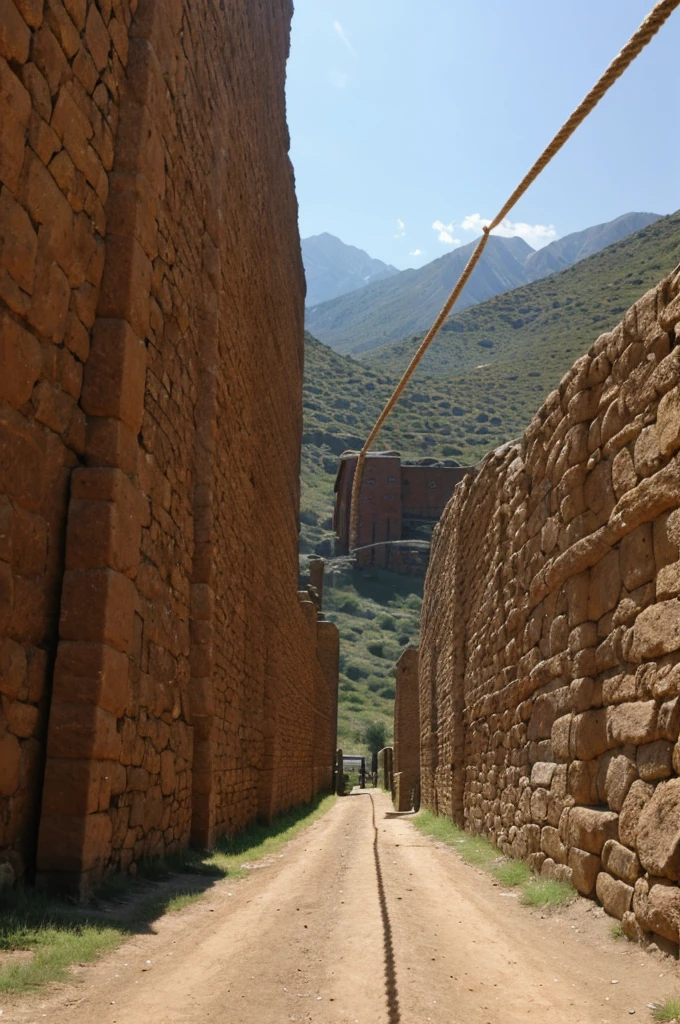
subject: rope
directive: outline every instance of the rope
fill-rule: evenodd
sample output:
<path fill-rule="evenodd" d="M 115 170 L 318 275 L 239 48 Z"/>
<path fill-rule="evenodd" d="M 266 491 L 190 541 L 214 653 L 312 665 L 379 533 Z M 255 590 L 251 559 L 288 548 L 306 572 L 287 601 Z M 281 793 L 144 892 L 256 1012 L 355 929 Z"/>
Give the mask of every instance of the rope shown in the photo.
<path fill-rule="evenodd" d="M 366 455 L 385 421 L 393 409 L 427 350 L 454 306 L 481 257 L 491 231 L 501 223 L 539 175 L 608 91 L 650 41 L 680 4 L 680 0 L 660 0 L 595 85 L 557 133 L 491 222 L 483 228 L 483 233 L 460 277 L 432 326 L 423 340 L 378 418 L 359 454 L 352 485 L 349 546 L 351 552 L 356 548 L 359 512 L 359 497 Z"/>

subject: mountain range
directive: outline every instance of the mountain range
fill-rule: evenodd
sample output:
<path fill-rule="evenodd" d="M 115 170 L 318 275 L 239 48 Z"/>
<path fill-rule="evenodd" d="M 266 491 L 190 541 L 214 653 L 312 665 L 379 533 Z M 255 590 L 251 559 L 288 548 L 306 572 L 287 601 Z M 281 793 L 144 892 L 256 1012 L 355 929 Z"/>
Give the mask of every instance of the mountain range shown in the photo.
<path fill-rule="evenodd" d="M 376 447 L 399 450 L 404 458 L 453 458 L 461 465 L 473 465 L 492 448 L 522 433 L 538 407 L 576 358 L 585 352 L 600 333 L 614 327 L 633 302 L 680 263 L 680 211 L 558 272 L 453 314 L 447 321 L 381 432 Z M 423 335 L 415 335 L 365 354 L 360 360 L 333 350 L 307 334 L 305 341 L 304 428 L 302 449 L 300 550 L 304 560 L 314 553 L 333 558 L 332 512 L 338 456 L 346 447 L 360 448 Z M 394 692 L 393 665 L 405 643 L 418 643 L 418 614 L 421 580 L 387 573 L 370 576 L 344 568 L 338 559 L 331 563 L 324 600 L 325 614 L 338 625 L 341 634 L 339 736 L 345 748 L 361 749 L 367 722 L 384 722 L 390 728 Z"/>
<path fill-rule="evenodd" d="M 302 239 L 301 246 L 307 286 L 306 304 L 310 306 L 319 304 L 399 273 L 396 268 L 370 256 L 361 249 L 344 243 L 328 232 Z"/>
<path fill-rule="evenodd" d="M 476 245 L 475 241 L 452 251 L 420 268 L 393 273 L 325 302 L 309 305 L 306 312 L 306 326 L 312 335 L 339 352 L 357 354 L 402 340 L 412 333 L 428 328 L 440 310 Z M 536 251 L 519 237 L 508 238 L 491 235 L 484 254 L 455 307 L 459 311 L 567 268 L 621 239 L 641 230 L 659 219 L 659 215 L 648 213 L 630 213 L 608 222 L 565 236 Z"/>

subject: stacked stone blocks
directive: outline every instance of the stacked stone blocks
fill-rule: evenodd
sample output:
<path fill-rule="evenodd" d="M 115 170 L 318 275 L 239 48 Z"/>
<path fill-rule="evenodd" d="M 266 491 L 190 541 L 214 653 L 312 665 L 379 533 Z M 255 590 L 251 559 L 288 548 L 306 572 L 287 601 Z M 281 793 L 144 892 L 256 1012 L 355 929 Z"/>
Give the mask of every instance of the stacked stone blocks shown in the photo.
<path fill-rule="evenodd" d="M 527 859 L 544 876 L 571 881 L 582 894 L 596 896 L 632 938 L 651 933 L 677 944 L 680 939 L 680 373 L 680 275 L 677 271 L 637 302 L 615 330 L 600 337 L 548 398 L 522 438 L 489 455 L 479 469 L 458 488 L 436 532 L 424 602 L 420 666 L 422 796 L 426 805 L 488 835 L 504 852 Z"/>
<path fill-rule="evenodd" d="M 393 773 L 393 792 L 394 804 L 397 811 L 409 811 L 413 807 L 411 798 L 420 778 L 420 729 L 418 675 L 418 648 L 408 647 L 402 654 L 397 663 L 394 714 Z"/>
<path fill-rule="evenodd" d="M 260 814 L 266 818 L 330 785 L 335 741 L 332 626 L 308 627 L 296 597 L 298 488 L 301 415 L 303 284 L 283 93 L 291 8 L 287 0 L 277 0 L 256 20 L 244 0 L 212 8 L 171 0 L 1 0 L 0 22 L 0 391 L 0 856 L 18 875 L 27 868 L 62 885 L 85 887 L 112 869 L 134 870 L 141 859 L 172 852 L 192 840 L 205 846 Z M 224 53 L 237 55 L 225 70 Z"/>

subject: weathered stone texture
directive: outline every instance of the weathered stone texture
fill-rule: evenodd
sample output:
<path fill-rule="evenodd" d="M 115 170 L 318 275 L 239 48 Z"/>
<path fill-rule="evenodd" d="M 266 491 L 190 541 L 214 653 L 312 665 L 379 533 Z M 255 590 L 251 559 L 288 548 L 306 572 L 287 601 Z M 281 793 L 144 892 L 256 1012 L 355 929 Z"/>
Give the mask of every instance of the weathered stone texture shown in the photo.
<path fill-rule="evenodd" d="M 396 688 L 394 719 L 393 770 L 395 781 L 394 797 L 396 809 L 400 811 L 407 811 L 412 809 L 411 796 L 420 779 L 420 734 L 418 680 L 418 649 L 410 647 L 403 652 L 397 664 Z"/>
<path fill-rule="evenodd" d="M 536 415 L 522 438 L 493 452 L 459 486 L 435 531 L 423 608 L 420 655 L 421 769 L 423 804 L 489 836 L 505 853 L 526 858 L 550 877 L 569 876 L 582 893 L 596 893 L 609 912 L 625 919 L 627 935 L 653 931 L 677 942 L 679 860 L 680 686 L 680 405 L 676 346 L 680 340 L 679 271 L 637 301 L 618 327 L 601 337 L 567 374 Z M 536 828 L 540 830 L 540 851 L 532 845 Z"/>
<path fill-rule="evenodd" d="M 8 1 L 0 30 L 0 506 L 0 855 L 19 873 L 34 864 L 41 776 L 46 763 L 37 869 L 68 884 L 87 884 L 107 871 L 239 828 L 258 814 L 266 817 L 330 785 L 335 741 L 337 637 L 331 624 L 308 620 L 296 597 L 298 485 L 303 337 L 303 283 L 283 92 L 292 4 L 276 0 L 254 15 L 247 0 L 205 6 L 182 0 L 89 0 L 63 5 Z"/>

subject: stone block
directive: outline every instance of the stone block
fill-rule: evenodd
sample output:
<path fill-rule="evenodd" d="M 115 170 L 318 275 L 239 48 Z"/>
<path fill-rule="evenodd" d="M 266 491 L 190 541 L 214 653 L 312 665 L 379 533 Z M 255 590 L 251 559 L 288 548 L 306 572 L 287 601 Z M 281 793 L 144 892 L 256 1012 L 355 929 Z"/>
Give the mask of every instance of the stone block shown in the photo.
<path fill-rule="evenodd" d="M 601 868 L 600 857 L 582 850 L 571 848 L 568 854 L 568 865 L 572 872 L 572 884 L 582 894 L 588 896 L 592 894 L 595 888 L 597 876 Z"/>
<path fill-rule="evenodd" d="M 670 455 L 680 447 L 680 387 L 676 386 L 662 397 L 658 407 L 656 427 L 658 443 L 661 454 Z"/>
<path fill-rule="evenodd" d="M 627 846 L 636 848 L 639 823 L 642 810 L 651 797 L 654 790 L 654 786 L 641 780 L 636 780 L 631 784 L 627 795 L 624 801 L 619 817 L 619 840 Z"/>
<path fill-rule="evenodd" d="M 636 837 L 636 848 L 642 866 L 652 875 L 668 878 L 676 881 L 680 880 L 680 778 L 675 778 L 664 782 L 660 782 L 640 811 Z"/>
<path fill-rule="evenodd" d="M 108 813 L 96 813 L 81 817 L 72 817 L 43 815 L 41 819 L 38 847 L 38 871 L 49 874 L 66 872 L 80 875 L 96 866 L 106 863 L 110 852 L 111 820 Z"/>
<path fill-rule="evenodd" d="M 62 641 L 59 646 L 55 668 L 53 690 L 55 699 L 70 703 L 79 702 L 97 705 L 117 718 L 121 716 L 129 700 L 128 659 L 126 655 L 103 643 Z"/>
<path fill-rule="evenodd" d="M 550 858 L 546 858 L 541 865 L 541 877 L 546 878 L 550 880 L 572 884 L 572 870 L 567 864 L 557 864 Z"/>
<path fill-rule="evenodd" d="M 0 181 L 8 187 L 10 191 L 16 195 L 23 163 L 25 140 L 31 112 L 31 97 L 19 79 L 13 72 L 5 59 L 0 56 L 0 108 L 3 112 L 2 137 L 3 144 L 0 150 Z"/>
<path fill-rule="evenodd" d="M 605 871 L 598 873 L 596 884 L 596 895 L 608 914 L 621 920 L 624 914 L 631 910 L 634 892 L 633 887 L 620 880 L 615 879 Z"/>
<path fill-rule="evenodd" d="M 123 319 L 128 323 L 137 338 L 146 338 L 149 333 L 150 301 L 152 287 L 152 265 L 141 246 L 136 240 L 113 235 L 107 239 L 106 258 L 98 309 L 101 317 L 108 319 Z"/>
<path fill-rule="evenodd" d="M 17 699 L 24 686 L 27 673 L 27 661 L 24 647 L 7 637 L 6 637 L 0 640 L 0 692 L 10 699 Z"/>
<path fill-rule="evenodd" d="M 671 941 L 677 943 L 680 937 L 680 890 L 677 885 L 658 883 L 652 885 L 648 879 L 640 878 L 635 885 L 633 908 L 637 919 L 643 931 L 650 931 Z"/>
<path fill-rule="evenodd" d="M 543 788 L 538 788 L 531 794 L 530 809 L 531 817 L 534 822 L 543 823 L 547 818 L 548 813 L 549 791 Z"/>
<path fill-rule="evenodd" d="M 5 267 L 14 280 L 24 292 L 31 294 L 34 286 L 35 268 L 38 241 L 36 233 L 25 210 L 12 196 L 8 189 L 3 189 L 0 195 L 0 267 Z"/>
<path fill-rule="evenodd" d="M 550 787 L 556 766 L 553 762 L 537 762 L 532 766 L 531 775 L 531 785 L 535 787 L 542 787 L 546 788 Z"/>
<path fill-rule="evenodd" d="M 680 649 L 680 602 L 678 599 L 659 602 L 641 611 L 636 620 L 633 629 L 633 640 L 632 655 L 638 661 L 657 657 Z"/>
<path fill-rule="evenodd" d="M 607 612 L 615 608 L 621 591 L 621 578 L 618 549 L 613 548 L 595 565 L 590 569 L 587 614 L 587 618 L 592 621 L 597 621 Z"/>
<path fill-rule="evenodd" d="M 83 501 L 72 499 L 69 512 L 66 553 L 66 568 L 70 570 L 97 568 L 109 568 L 134 578 L 140 559 L 141 523 L 133 503 L 126 507 L 122 502 L 96 501 Z"/>
<path fill-rule="evenodd" d="M 619 704 L 636 700 L 638 693 L 637 683 L 635 674 L 619 672 L 603 681 L 602 692 L 602 698 L 605 705 Z"/>
<path fill-rule="evenodd" d="M 659 709 L 658 716 L 658 731 L 661 737 L 665 739 L 673 742 L 677 741 L 680 731 L 680 697 L 674 696 L 673 699 L 664 702 Z M 652 692 L 656 695 L 668 695 L 663 692 L 665 688 L 662 683 L 660 686 L 658 678 L 652 682 Z"/>
<path fill-rule="evenodd" d="M 618 838 L 618 816 L 615 812 L 583 807 L 573 807 L 569 813 L 567 846 L 576 847 L 587 852 L 600 855 L 605 841 Z"/>
<path fill-rule="evenodd" d="M 637 745 L 656 739 L 657 733 L 657 707 L 654 701 L 639 701 L 631 703 L 626 703 L 608 707 L 606 712 L 607 720 L 607 733 L 611 746 L 615 746 L 628 744 Z"/>
<path fill-rule="evenodd" d="M 576 804 L 587 805 L 596 804 L 598 799 L 596 780 L 597 780 L 598 764 L 597 760 L 584 761 L 574 760 L 568 764 L 568 793 L 574 800 Z"/>
<path fill-rule="evenodd" d="M 82 405 L 85 412 L 92 416 L 120 419 L 136 433 L 140 430 L 144 409 L 144 391 L 146 379 L 146 348 L 124 320 L 99 318 L 96 323 L 92 339 L 92 348 L 85 372 L 82 396 Z"/>
<path fill-rule="evenodd" d="M 602 865 L 604 870 L 622 880 L 630 885 L 634 885 L 640 873 L 640 864 L 636 853 L 612 839 L 606 842 L 602 851 Z"/>
<path fill-rule="evenodd" d="M 598 757 L 613 745 L 608 734 L 607 725 L 607 709 L 597 709 L 574 715 L 572 723 L 569 744 L 569 753 L 570 757 L 583 761 Z"/>
<path fill-rule="evenodd" d="M 634 465 L 633 458 L 628 448 L 622 448 L 614 458 L 612 466 L 612 480 L 613 488 L 617 498 L 620 499 L 622 495 L 636 487 L 638 482 L 638 477 Z"/>
<path fill-rule="evenodd" d="M 672 773 L 672 757 L 674 744 L 667 740 L 660 740 L 638 746 L 637 755 L 637 767 L 640 778 L 648 782 L 669 778 Z"/>
<path fill-rule="evenodd" d="M 85 703 L 67 703 L 54 700 L 51 707 L 47 748 L 48 758 L 117 761 L 121 751 L 121 738 L 117 731 L 115 717 L 97 706 Z"/>
<path fill-rule="evenodd" d="M 551 732 L 551 741 L 554 758 L 558 762 L 566 762 L 569 758 L 569 741 L 571 725 L 573 716 L 570 714 L 558 718 L 554 723 Z"/>
<path fill-rule="evenodd" d="M 117 419 L 89 416 L 87 427 L 86 460 L 88 466 L 117 468 L 130 475 L 136 472 L 139 450 L 137 434 L 125 423 Z"/>
<path fill-rule="evenodd" d="M 638 777 L 637 768 L 635 762 L 625 755 L 617 755 L 609 760 L 606 770 L 604 789 L 606 799 L 610 809 L 617 812 L 621 811 L 626 797 L 632 785 Z"/>
<path fill-rule="evenodd" d="M 654 556 L 652 527 L 652 523 L 644 523 L 622 538 L 620 546 L 620 564 L 622 581 L 628 591 L 632 591 L 653 579 L 656 571 Z"/>
<path fill-rule="evenodd" d="M 653 474 L 660 467 L 661 461 L 657 429 L 653 424 L 641 430 L 634 444 L 634 463 L 637 474 L 642 477 L 647 477 Z"/>
<path fill-rule="evenodd" d="M 84 571 L 65 571 L 61 609 L 60 632 L 63 639 L 107 644 L 119 651 L 128 653 L 132 650 L 135 591 L 134 584 L 123 575 L 108 569 L 96 569 Z"/>
<path fill-rule="evenodd" d="M 103 787 L 109 793 L 110 787 L 105 786 L 109 769 L 109 762 L 101 762 L 89 760 L 62 759 L 52 758 L 48 762 L 43 791 L 42 812 L 49 816 L 83 817 L 101 810 L 101 796 Z"/>
<path fill-rule="evenodd" d="M 11 733 L 21 739 L 26 739 L 37 735 L 39 731 L 40 719 L 40 713 L 38 708 L 22 701 L 15 701 L 10 703 L 6 703 L 4 708 L 7 727 Z"/>
<path fill-rule="evenodd" d="M 659 570 L 656 579 L 656 598 L 661 601 L 671 598 L 677 597 L 680 592 L 680 562 L 676 561 L 668 565 L 662 566 Z"/>
<path fill-rule="evenodd" d="M 89 51 L 97 68 L 101 72 L 108 64 L 111 40 L 108 32 L 96 5 L 90 5 L 85 26 L 85 37 Z"/>
<path fill-rule="evenodd" d="M 17 738 L 6 731 L 0 738 L 0 797 L 12 797 L 17 791 L 19 786 L 21 759 L 21 746 Z"/>
<path fill-rule="evenodd" d="M 645 940 L 646 934 L 638 922 L 633 911 L 625 912 L 621 921 L 622 929 L 627 938 L 631 941 L 641 943 Z"/>

